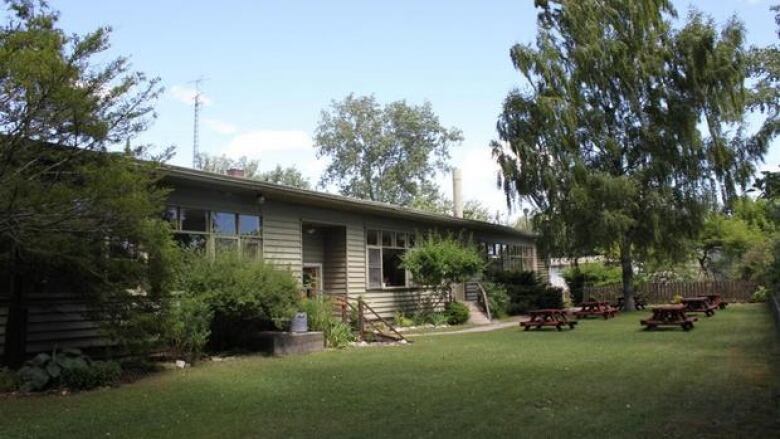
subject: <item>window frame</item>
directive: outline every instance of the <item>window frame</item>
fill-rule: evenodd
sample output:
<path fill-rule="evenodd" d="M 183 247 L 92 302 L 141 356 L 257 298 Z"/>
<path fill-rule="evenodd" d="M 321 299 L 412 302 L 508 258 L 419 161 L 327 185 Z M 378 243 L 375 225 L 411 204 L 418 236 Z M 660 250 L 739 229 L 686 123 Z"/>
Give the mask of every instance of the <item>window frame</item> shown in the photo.
<path fill-rule="evenodd" d="M 366 256 L 366 291 L 394 290 L 400 290 L 412 288 L 414 287 L 409 270 L 404 270 L 404 285 L 392 286 L 385 285 L 384 280 L 384 248 L 396 250 L 403 250 L 404 254 L 414 247 L 410 244 L 410 236 L 415 236 L 411 241 L 416 241 L 417 232 L 388 228 L 373 227 L 365 229 L 364 236 L 364 242 L 366 249 L 365 258 Z M 371 250 L 379 250 L 379 265 L 380 281 L 378 286 L 371 284 L 371 270 L 377 268 L 370 263 L 371 259 L 370 254 Z M 403 247 L 397 246 L 397 238 L 398 234 L 405 236 Z M 372 233 L 376 235 L 376 244 L 369 244 L 369 237 Z M 384 237 L 386 233 L 390 236 L 390 245 L 384 245 Z"/>
<path fill-rule="evenodd" d="M 217 253 L 217 240 L 222 239 L 235 240 L 235 248 L 240 258 L 244 258 L 244 242 L 254 242 L 258 244 L 258 250 L 256 256 L 257 261 L 264 261 L 264 238 L 263 215 L 259 212 L 238 211 L 219 209 L 212 209 L 183 204 L 167 204 L 165 210 L 166 219 L 172 208 L 176 209 L 176 217 L 174 221 L 168 220 L 172 226 L 174 235 L 182 234 L 185 235 L 198 235 L 205 236 L 206 240 L 205 251 L 210 257 L 214 257 Z M 182 209 L 201 210 L 205 212 L 206 218 L 206 227 L 207 231 L 196 231 L 184 230 L 182 227 L 182 217 L 181 213 Z M 222 214 L 233 214 L 235 221 L 235 234 L 229 234 L 217 233 L 215 227 L 215 219 L 217 213 Z M 248 216 L 257 217 L 259 229 L 257 234 L 241 234 L 241 216 Z"/>

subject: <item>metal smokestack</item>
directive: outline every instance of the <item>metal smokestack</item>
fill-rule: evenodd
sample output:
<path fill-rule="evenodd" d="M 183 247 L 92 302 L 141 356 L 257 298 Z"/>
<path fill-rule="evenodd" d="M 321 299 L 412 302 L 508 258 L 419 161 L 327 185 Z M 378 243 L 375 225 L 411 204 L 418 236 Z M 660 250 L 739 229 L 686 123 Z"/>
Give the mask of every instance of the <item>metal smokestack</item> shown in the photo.
<path fill-rule="evenodd" d="M 453 168 L 453 213 L 455 217 L 459 218 L 463 218 L 463 209 L 462 186 L 462 176 L 460 168 Z"/>

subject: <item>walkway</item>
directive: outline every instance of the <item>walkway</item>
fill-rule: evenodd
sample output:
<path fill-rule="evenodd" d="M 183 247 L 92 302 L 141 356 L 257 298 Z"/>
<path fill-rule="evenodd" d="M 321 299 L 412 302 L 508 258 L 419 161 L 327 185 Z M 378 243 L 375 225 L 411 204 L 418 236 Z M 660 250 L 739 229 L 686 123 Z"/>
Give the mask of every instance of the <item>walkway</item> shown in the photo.
<path fill-rule="evenodd" d="M 485 325 L 482 325 L 459 330 L 410 334 L 404 336 L 409 337 L 421 337 L 428 336 L 451 335 L 471 333 L 475 333 L 488 332 L 513 327 L 518 327 L 519 322 L 528 320 L 529 316 L 513 316 L 506 320 Z"/>

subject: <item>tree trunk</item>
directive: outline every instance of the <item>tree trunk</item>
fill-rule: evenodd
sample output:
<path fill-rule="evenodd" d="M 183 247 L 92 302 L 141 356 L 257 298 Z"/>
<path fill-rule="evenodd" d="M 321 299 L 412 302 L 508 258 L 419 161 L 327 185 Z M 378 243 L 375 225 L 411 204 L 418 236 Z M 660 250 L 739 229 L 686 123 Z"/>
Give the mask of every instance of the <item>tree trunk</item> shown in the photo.
<path fill-rule="evenodd" d="M 27 318 L 27 309 L 24 304 L 23 295 L 24 286 L 22 281 L 22 277 L 19 273 L 19 254 L 14 244 L 11 251 L 11 259 L 9 275 L 9 301 L 4 344 L 3 364 L 13 369 L 17 369 L 23 364 L 25 357 L 26 340 Z"/>
<path fill-rule="evenodd" d="M 633 268 L 633 261 L 630 242 L 624 241 L 620 248 L 620 254 L 622 274 L 624 306 L 623 304 L 624 310 L 635 310 L 634 292 L 633 279 L 634 275 Z"/>

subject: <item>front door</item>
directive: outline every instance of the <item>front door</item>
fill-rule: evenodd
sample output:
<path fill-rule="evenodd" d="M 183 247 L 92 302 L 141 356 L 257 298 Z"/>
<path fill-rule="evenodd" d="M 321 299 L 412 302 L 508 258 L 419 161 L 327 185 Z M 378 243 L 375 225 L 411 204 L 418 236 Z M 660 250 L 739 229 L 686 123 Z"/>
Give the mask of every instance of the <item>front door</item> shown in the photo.
<path fill-rule="evenodd" d="M 304 264 L 303 268 L 302 279 L 304 289 L 308 298 L 316 297 L 322 293 L 322 264 Z"/>

